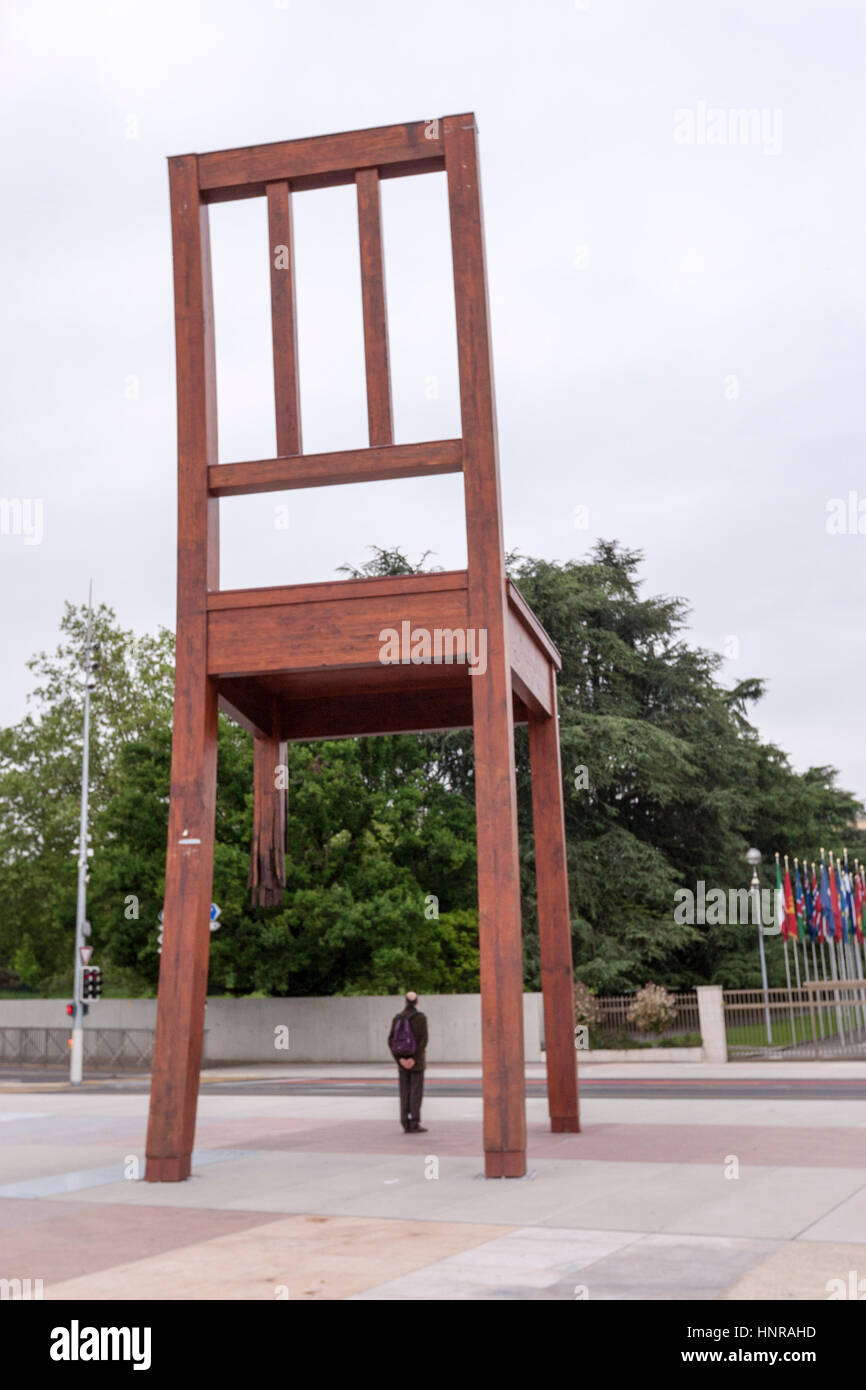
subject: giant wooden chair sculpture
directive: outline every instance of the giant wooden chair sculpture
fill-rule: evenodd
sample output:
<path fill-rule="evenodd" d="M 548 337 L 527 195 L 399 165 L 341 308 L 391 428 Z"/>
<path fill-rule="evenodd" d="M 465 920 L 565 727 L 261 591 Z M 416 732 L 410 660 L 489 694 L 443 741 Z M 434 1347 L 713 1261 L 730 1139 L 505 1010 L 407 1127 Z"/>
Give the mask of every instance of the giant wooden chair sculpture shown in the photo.
<path fill-rule="evenodd" d="M 145 1176 L 152 1181 L 179 1181 L 189 1176 L 202 1048 L 212 886 L 218 705 L 255 734 L 255 824 L 250 883 L 257 903 L 279 902 L 283 870 L 284 808 L 273 774 L 282 741 L 467 727 L 474 729 L 481 974 L 485 1169 L 488 1177 L 521 1177 L 526 1163 L 521 934 L 513 723 L 529 723 L 549 1107 L 552 1130 L 578 1130 L 571 949 L 556 697 L 557 651 L 505 573 L 475 118 L 468 115 L 169 160 L 175 279 L 179 481 L 177 657 L 163 943 Z M 237 591 L 218 590 L 218 512 L 220 496 L 458 472 L 464 474 L 468 555 L 466 571 Z M 403 445 L 393 443 L 378 180 L 445 169 L 447 177 L 455 290 L 462 438 Z M 354 183 L 357 188 L 370 448 L 319 455 L 303 454 L 299 411 L 291 192 Z M 218 463 L 208 203 L 257 196 L 268 199 L 277 454 L 272 460 Z M 472 675 L 466 661 L 383 664 L 381 632 L 410 630 L 486 633 L 486 671 Z"/>

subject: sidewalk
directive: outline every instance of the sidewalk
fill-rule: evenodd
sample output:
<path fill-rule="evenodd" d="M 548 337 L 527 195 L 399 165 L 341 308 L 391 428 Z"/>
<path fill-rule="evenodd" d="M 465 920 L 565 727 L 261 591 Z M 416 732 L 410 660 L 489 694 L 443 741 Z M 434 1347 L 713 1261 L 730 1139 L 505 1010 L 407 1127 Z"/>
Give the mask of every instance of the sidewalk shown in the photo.
<path fill-rule="evenodd" d="M 43 1278 L 46 1298 L 440 1299 L 827 1298 L 826 1281 L 866 1267 L 866 1101 L 850 1098 L 768 1097 L 757 1083 L 753 1100 L 726 1097 L 723 1084 L 708 1098 L 622 1096 L 583 1095 L 582 1134 L 550 1135 L 543 1097 L 527 1099 L 530 1172 L 525 1180 L 488 1182 L 482 1176 L 480 1097 L 436 1094 L 435 1081 L 478 1081 L 478 1066 L 431 1067 L 422 1136 L 405 1136 L 397 1124 L 396 1095 L 366 1094 L 364 1082 L 393 1081 L 393 1067 L 387 1065 L 230 1067 L 206 1072 L 200 1103 L 194 1176 L 186 1183 L 153 1185 L 142 1182 L 147 1093 L 4 1084 L 0 1097 L 0 1223 L 4 1228 L 1 1278 Z M 666 1064 L 582 1064 L 585 1080 L 661 1080 L 864 1079 L 863 1063 Z M 307 1094 L 284 1083 L 331 1077 L 358 1085 L 358 1094 Z M 283 1081 L 265 1093 L 225 1093 L 213 1082 Z M 543 1080 L 543 1066 L 529 1066 L 527 1079 Z"/>

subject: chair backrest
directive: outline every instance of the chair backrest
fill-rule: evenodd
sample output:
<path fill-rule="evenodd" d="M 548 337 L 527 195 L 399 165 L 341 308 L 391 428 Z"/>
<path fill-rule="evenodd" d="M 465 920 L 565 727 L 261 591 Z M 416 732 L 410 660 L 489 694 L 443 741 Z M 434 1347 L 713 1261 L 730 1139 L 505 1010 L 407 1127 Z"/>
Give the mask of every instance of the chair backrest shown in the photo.
<path fill-rule="evenodd" d="M 464 472 L 470 602 L 482 626 L 491 604 L 501 603 L 504 571 L 495 415 L 475 117 L 468 115 L 174 158 L 169 160 L 175 276 L 179 491 L 178 565 L 179 613 L 199 606 L 203 592 L 218 590 L 218 498 L 249 493 L 454 472 Z M 381 179 L 445 170 L 447 179 L 453 262 L 462 438 L 394 445 L 379 189 Z M 357 191 L 369 448 L 313 455 L 303 454 L 297 346 L 295 266 L 292 227 L 292 192 L 354 183 Z M 208 204 L 250 197 L 267 199 L 277 454 L 274 459 L 218 463 L 212 285 L 208 227 Z"/>

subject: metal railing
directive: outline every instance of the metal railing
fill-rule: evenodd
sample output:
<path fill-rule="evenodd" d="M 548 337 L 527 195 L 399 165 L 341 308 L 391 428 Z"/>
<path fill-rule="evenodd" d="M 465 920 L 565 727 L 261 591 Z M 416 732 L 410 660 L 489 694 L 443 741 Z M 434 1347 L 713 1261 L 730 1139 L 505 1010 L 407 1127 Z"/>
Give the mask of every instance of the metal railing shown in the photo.
<path fill-rule="evenodd" d="M 728 1052 L 731 1057 L 833 1059 L 849 1057 L 866 1057 L 866 980 L 841 980 L 822 982 L 809 982 L 799 987 L 723 991 Z"/>
<path fill-rule="evenodd" d="M 145 1068 L 151 1065 L 154 1035 L 154 1030 L 139 1030 L 84 1028 L 84 1062 L 98 1067 Z M 7 1027 L 0 1027 L 0 1063 L 27 1063 L 47 1065 L 68 1064 L 70 1028 Z"/>

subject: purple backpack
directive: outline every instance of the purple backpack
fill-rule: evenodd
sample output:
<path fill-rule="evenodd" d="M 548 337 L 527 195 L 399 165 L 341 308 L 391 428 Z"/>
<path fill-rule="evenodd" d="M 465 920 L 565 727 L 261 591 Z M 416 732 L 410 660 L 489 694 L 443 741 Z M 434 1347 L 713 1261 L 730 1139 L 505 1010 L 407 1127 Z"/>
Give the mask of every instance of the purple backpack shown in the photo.
<path fill-rule="evenodd" d="M 395 1025 L 392 1037 L 391 1048 L 394 1055 L 398 1057 L 409 1057 L 416 1052 L 416 1040 L 408 1017 L 398 1016 L 395 1021 Z"/>

